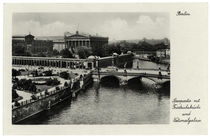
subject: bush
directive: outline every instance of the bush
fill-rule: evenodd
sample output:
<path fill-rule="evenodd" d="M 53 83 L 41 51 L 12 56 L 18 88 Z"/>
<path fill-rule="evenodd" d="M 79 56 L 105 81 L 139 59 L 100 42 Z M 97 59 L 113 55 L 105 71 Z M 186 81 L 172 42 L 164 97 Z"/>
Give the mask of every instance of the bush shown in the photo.
<path fill-rule="evenodd" d="M 14 100 L 19 97 L 19 96 L 14 88 L 13 90 L 12 88 L 12 100 Z"/>
<path fill-rule="evenodd" d="M 18 81 L 17 80 L 16 86 L 17 84 L 16 88 L 19 89 L 28 90 L 34 92 L 36 92 L 36 87 L 34 83 L 33 84 L 31 79 L 27 80 L 26 79 L 22 79 Z"/>
<path fill-rule="evenodd" d="M 15 69 L 12 69 L 12 76 L 15 77 L 21 75 L 21 72 Z"/>
<path fill-rule="evenodd" d="M 61 56 L 64 58 L 73 58 L 73 54 L 68 50 L 70 49 L 64 49 L 60 51 Z"/>
<path fill-rule="evenodd" d="M 60 80 L 59 82 L 56 78 L 54 79 L 50 79 L 52 78 L 48 79 L 46 82 L 46 85 L 50 86 L 54 86 L 60 84 Z"/>
<path fill-rule="evenodd" d="M 52 70 L 48 70 L 50 71 L 44 71 L 43 73 L 47 76 L 52 76 Z"/>
<path fill-rule="evenodd" d="M 36 70 L 30 73 L 34 76 L 32 77 L 37 77 L 38 75 L 38 71 Z"/>
<path fill-rule="evenodd" d="M 67 79 L 71 78 L 69 76 L 69 73 L 65 72 L 61 72 L 60 75 L 61 78 Z"/>

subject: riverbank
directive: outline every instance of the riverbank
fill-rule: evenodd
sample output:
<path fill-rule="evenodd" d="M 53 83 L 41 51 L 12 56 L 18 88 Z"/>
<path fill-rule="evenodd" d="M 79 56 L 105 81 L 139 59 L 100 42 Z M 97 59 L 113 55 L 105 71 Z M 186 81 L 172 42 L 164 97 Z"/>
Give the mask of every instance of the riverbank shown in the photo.
<path fill-rule="evenodd" d="M 49 109 L 59 103 L 62 102 L 67 99 L 71 99 L 72 98 L 74 94 L 76 94 L 81 90 L 85 89 L 90 83 L 92 79 L 90 74 L 85 74 L 83 78 L 81 80 L 80 76 L 76 77 L 71 81 L 61 80 L 62 81 L 60 85 L 52 88 L 47 91 L 48 92 L 45 91 L 35 94 L 34 98 L 32 99 L 30 95 L 25 96 L 25 93 L 24 96 L 25 97 L 23 100 L 19 101 L 19 105 L 18 106 L 14 104 L 12 106 L 12 120 L 13 124 L 18 123 L 27 119 L 31 117 Z M 63 84 L 67 82 L 67 85 Z M 58 87 L 60 88 L 55 88 Z"/>

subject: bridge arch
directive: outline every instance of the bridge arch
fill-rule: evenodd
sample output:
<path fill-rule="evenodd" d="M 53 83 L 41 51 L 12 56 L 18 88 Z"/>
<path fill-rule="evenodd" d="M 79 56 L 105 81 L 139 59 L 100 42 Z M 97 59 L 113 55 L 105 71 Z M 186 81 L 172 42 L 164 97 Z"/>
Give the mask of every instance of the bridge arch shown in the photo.
<path fill-rule="evenodd" d="M 118 76 L 112 75 L 104 75 L 106 76 L 101 76 L 100 81 L 101 84 L 108 85 L 113 86 L 111 85 L 115 86 L 119 86 L 121 81 L 121 80 Z"/>

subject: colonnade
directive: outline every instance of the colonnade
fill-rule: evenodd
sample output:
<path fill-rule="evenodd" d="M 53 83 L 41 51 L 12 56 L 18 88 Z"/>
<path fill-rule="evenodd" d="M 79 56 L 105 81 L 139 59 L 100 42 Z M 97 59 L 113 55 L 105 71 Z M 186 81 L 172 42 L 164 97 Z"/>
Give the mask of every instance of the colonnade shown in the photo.
<path fill-rule="evenodd" d="M 67 47 L 73 47 L 74 48 L 80 46 L 85 46 L 89 47 L 90 45 L 90 40 L 83 39 L 80 39 L 76 40 L 68 40 L 66 41 Z"/>
<path fill-rule="evenodd" d="M 39 66 L 55 67 L 58 68 L 81 68 L 85 69 L 90 68 L 92 69 L 94 65 L 94 62 L 89 60 L 81 59 L 58 59 L 54 58 L 38 57 L 23 57 L 13 56 L 12 60 L 12 64 L 15 65 L 22 65 Z"/>

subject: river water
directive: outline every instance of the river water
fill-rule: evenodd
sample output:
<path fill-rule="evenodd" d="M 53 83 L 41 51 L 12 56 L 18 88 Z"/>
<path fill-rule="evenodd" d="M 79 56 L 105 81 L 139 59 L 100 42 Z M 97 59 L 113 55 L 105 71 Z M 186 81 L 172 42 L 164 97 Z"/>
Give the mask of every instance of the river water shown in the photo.
<path fill-rule="evenodd" d="M 142 78 L 142 79 L 131 84 L 127 86 L 108 86 L 100 85 L 100 87 L 95 84 L 89 88 L 85 91 L 80 92 L 76 99 L 67 101 L 64 103 L 57 106 L 48 112 L 34 119 L 25 122 L 25 124 L 165 124 L 169 123 L 170 109 L 170 95 L 160 94 L 156 88 L 154 88 L 154 83 L 146 78 Z M 140 61 L 141 67 L 150 68 L 166 68 L 167 66 L 160 65 L 150 62 Z M 136 61 L 134 61 L 133 67 L 136 67 Z M 164 90 L 171 90 L 169 89 L 161 89 Z"/>

